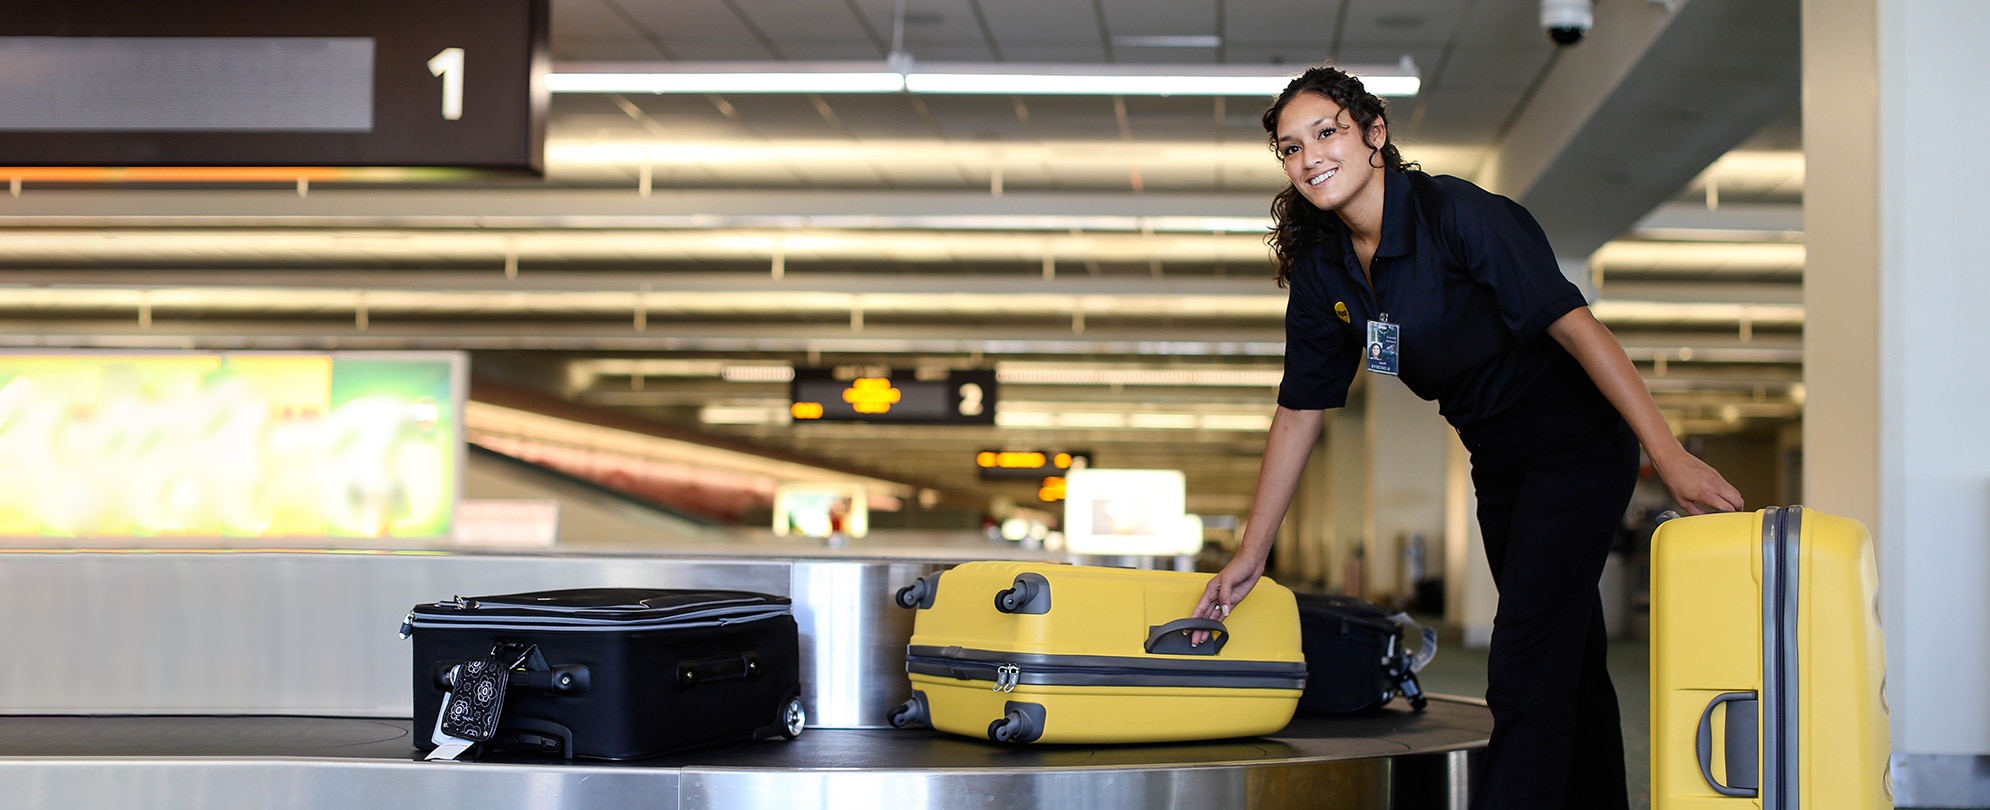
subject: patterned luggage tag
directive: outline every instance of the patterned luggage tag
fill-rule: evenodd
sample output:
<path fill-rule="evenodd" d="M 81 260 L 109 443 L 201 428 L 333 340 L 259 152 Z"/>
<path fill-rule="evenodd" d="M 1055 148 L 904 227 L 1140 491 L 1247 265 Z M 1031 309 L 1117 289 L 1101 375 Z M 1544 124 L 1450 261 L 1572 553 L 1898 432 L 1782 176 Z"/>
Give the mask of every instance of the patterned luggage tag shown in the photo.
<path fill-rule="evenodd" d="M 450 705 L 442 720 L 441 729 L 446 735 L 483 743 L 495 736 L 500 722 L 511 667 L 494 655 L 465 661 L 457 669 L 451 694 Z"/>
<path fill-rule="evenodd" d="M 520 648 L 516 645 L 498 644 L 489 655 L 462 662 L 453 669 L 450 677 L 451 689 L 446 692 L 432 739 L 438 746 L 426 759 L 433 760 L 454 760 L 472 746 L 495 737 L 500 724 L 511 671 L 522 666 L 545 670 L 545 663 L 536 646 Z"/>

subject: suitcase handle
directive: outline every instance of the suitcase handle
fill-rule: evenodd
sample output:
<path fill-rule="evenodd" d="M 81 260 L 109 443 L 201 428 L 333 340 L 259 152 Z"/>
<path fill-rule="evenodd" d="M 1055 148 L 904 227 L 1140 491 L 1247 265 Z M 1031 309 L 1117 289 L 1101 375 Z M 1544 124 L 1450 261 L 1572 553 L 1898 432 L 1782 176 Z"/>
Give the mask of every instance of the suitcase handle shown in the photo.
<path fill-rule="evenodd" d="M 572 696 L 584 695 L 591 691 L 591 675 L 588 667 L 581 665 L 552 667 L 548 669 L 527 671 L 515 670 L 508 673 L 507 687 Z M 447 692 L 454 689 L 455 667 L 462 662 L 445 659 L 432 665 L 433 684 L 436 689 Z"/>
<path fill-rule="evenodd" d="M 1703 778 L 1712 789 L 1723 796 L 1755 799 L 1759 783 L 1756 765 L 1758 745 L 1756 705 L 1756 692 L 1728 692 L 1717 696 L 1709 702 L 1700 719 L 1696 739 L 1696 753 Z M 1736 703 L 1728 711 L 1724 735 L 1726 772 L 1731 785 L 1723 785 L 1716 781 L 1711 772 L 1712 716 L 1715 707 L 1725 703 Z"/>
<path fill-rule="evenodd" d="M 685 688 L 692 688 L 703 684 L 722 681 L 757 677 L 762 674 L 760 658 L 756 651 L 747 653 L 680 662 L 677 673 L 678 684 Z"/>
<path fill-rule="evenodd" d="M 1144 648 L 1149 654 L 1214 656 L 1218 654 L 1229 638 L 1228 630 L 1220 621 L 1204 618 L 1182 618 L 1157 626 L 1151 626 Z M 1212 634 L 1211 643 L 1202 645 L 1190 645 L 1189 631 L 1206 631 Z"/>

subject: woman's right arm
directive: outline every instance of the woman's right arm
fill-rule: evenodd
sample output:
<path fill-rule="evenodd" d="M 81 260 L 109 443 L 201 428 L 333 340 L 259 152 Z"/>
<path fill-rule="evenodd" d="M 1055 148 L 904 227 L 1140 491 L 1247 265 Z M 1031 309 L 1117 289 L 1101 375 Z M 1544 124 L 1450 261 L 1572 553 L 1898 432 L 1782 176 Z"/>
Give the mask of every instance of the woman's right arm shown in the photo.
<path fill-rule="evenodd" d="M 1241 545 L 1229 564 L 1212 579 L 1190 616 L 1221 621 L 1233 607 L 1247 595 L 1262 575 L 1273 542 L 1323 424 L 1324 410 L 1295 410 L 1278 406 L 1269 430 L 1255 495 Z M 1207 632 L 1192 633 L 1192 642 L 1198 644 L 1207 639 Z"/>

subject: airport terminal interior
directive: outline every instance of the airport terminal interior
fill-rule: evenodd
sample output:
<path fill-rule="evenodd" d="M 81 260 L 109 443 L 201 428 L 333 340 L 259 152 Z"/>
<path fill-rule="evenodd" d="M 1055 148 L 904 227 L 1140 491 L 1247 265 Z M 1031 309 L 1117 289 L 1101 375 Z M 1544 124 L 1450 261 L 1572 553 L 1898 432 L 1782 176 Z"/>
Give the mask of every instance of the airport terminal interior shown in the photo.
<path fill-rule="evenodd" d="M 1889 378 L 1886 338 L 1828 337 L 1882 347 L 1878 372 L 1819 360 L 1819 210 L 1895 228 L 1894 187 L 1819 191 L 1819 47 L 1891 19 L 1935 47 L 1934 18 L 1990 34 L 1986 12 L 1963 0 L 370 0 L 306 12 L 221 0 L 167 13 L 130 0 L 90 0 L 21 12 L 0 33 L 0 604 L 14 627 L 0 680 L 0 807 L 1002 807 L 1468 808 L 1490 730 L 1485 668 L 1497 599 L 1480 540 L 1465 448 L 1437 410 L 1392 377 L 1362 372 L 1312 450 L 1267 573 L 1297 593 L 1362 596 L 1437 632 L 1419 709 L 1405 695 L 1355 715 L 1304 716 L 1266 736 L 1164 743 L 1008 744 L 890 722 L 906 698 L 915 582 L 977 559 L 1211 574 L 1231 558 L 1245 532 L 1284 366 L 1286 301 L 1267 242 L 1272 196 L 1289 185 L 1260 120 L 1272 96 L 1307 65 L 1341 65 L 1387 101 L 1388 131 L 1406 159 L 1514 199 L 1540 220 L 1561 270 L 1621 344 L 1673 433 L 1757 508 L 1801 503 L 1866 519 L 1887 571 L 1893 436 L 1914 426 L 1872 418 L 1874 494 L 1834 510 L 1846 479 L 1819 473 L 1841 389 Z M 487 750 L 472 763 L 423 760 L 447 735 L 418 716 L 431 662 L 413 660 L 411 605 L 575 587 L 721 589 L 786 596 L 799 629 L 799 687 L 788 740 L 730 741 L 622 763 Z M 1652 775 L 1652 534 L 1674 501 L 1647 461 L 1599 582 L 1626 742 L 1631 807 L 1715 807 L 1698 771 L 1658 785 Z M 1990 807 L 1987 722 L 1903 737 L 1902 678 L 1889 669 L 1894 724 L 1889 799 L 1907 807 Z M 1853 144 L 1872 175 L 1894 166 Z M 1973 155 L 1956 172 L 1990 176 Z"/>

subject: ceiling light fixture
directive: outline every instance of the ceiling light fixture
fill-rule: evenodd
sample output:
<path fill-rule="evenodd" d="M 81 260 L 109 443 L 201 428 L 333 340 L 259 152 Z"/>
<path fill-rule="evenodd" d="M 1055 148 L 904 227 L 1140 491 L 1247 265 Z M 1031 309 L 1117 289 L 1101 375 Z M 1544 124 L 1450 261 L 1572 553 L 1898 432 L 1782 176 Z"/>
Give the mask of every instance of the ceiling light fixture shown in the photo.
<path fill-rule="evenodd" d="M 733 62 L 561 63 L 546 80 L 553 93 L 741 94 L 746 93 L 871 93 L 1057 95 L 1248 96 L 1267 98 L 1276 96 L 1297 72 L 1289 65 L 1107 65 L 987 63 L 916 63 L 904 58 L 896 62 Z M 1408 56 L 1396 65 L 1347 65 L 1342 68 L 1362 78 L 1370 91 L 1383 96 L 1414 96 L 1420 90 L 1420 75 Z"/>
<path fill-rule="evenodd" d="M 1213 49 L 1222 46 L 1222 37 L 1211 35 L 1159 36 L 1120 35 L 1111 37 L 1113 47 L 1136 48 L 1180 48 Z"/>

